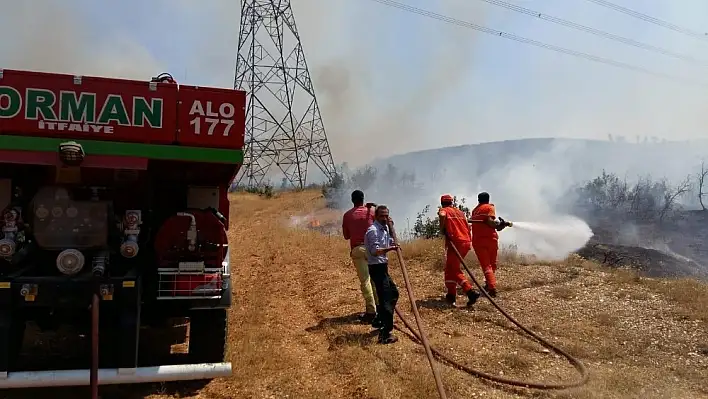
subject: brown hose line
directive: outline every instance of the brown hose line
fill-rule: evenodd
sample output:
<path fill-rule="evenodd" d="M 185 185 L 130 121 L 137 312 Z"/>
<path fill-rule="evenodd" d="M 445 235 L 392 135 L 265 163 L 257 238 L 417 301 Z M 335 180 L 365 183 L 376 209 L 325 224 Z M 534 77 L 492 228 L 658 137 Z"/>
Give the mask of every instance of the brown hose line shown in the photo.
<path fill-rule="evenodd" d="M 398 308 L 395 309 L 397 315 L 418 341 L 422 342 L 426 349 L 426 355 L 430 351 L 442 361 L 471 375 L 501 384 L 529 388 L 548 390 L 558 390 L 582 386 L 588 381 L 589 375 L 586 367 L 581 361 L 545 339 L 523 325 L 499 306 L 474 277 L 455 245 L 450 245 L 466 271 L 474 283 L 483 294 L 501 314 L 522 330 L 547 348 L 564 357 L 577 369 L 581 376 L 579 380 L 569 383 L 552 383 L 528 382 L 501 377 L 483 372 L 463 365 L 451 359 L 433 347 L 428 348 L 427 338 L 424 333 L 419 335 L 401 313 Z M 412 292 L 401 250 L 400 247 L 397 251 L 399 261 L 401 266 L 412 309 L 418 325 L 422 333 L 422 324 Z M 437 382 L 437 371 L 432 365 L 432 359 L 427 355 Z M 390 226 L 393 238 L 398 243 L 394 228 Z"/>
<path fill-rule="evenodd" d="M 432 348 L 429 343 L 423 324 L 416 305 L 416 300 L 414 295 L 400 247 L 397 247 L 396 251 L 401 268 L 408 296 L 416 323 L 420 334 L 418 335 L 412 327 L 401 316 L 401 314 L 397 308 L 395 310 L 399 317 L 403 320 L 406 325 L 423 345 L 428 359 L 429 364 L 433 374 L 439 396 L 442 399 L 447 399 L 447 397 L 439 371 L 436 366 Z M 396 244 L 398 244 L 396 233 L 392 223 L 389 223 L 389 229 Z"/>

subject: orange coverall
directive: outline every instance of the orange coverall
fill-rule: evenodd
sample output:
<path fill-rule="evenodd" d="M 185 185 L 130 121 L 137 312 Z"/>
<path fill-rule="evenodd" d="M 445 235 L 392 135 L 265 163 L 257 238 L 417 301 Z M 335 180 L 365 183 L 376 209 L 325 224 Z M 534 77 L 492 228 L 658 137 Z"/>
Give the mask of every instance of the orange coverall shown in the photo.
<path fill-rule="evenodd" d="M 496 229 L 482 222 L 489 217 L 495 219 L 496 217 L 494 204 L 480 204 L 472 210 L 471 218 L 473 222 L 472 225 L 472 246 L 477 257 L 485 277 L 488 290 L 496 290 L 496 281 L 495 274 L 497 267 L 498 243 L 498 234 Z"/>
<path fill-rule="evenodd" d="M 472 286 L 466 278 L 461 269 L 461 261 L 450 246 L 453 244 L 463 258 L 468 254 L 471 249 L 471 231 L 465 214 L 460 210 L 452 206 L 447 206 L 440 209 L 438 213 L 441 225 L 449 239 L 445 238 L 446 250 L 446 263 L 444 272 L 445 284 L 448 294 L 457 295 L 457 286 L 460 285 L 465 293 L 471 290 Z"/>

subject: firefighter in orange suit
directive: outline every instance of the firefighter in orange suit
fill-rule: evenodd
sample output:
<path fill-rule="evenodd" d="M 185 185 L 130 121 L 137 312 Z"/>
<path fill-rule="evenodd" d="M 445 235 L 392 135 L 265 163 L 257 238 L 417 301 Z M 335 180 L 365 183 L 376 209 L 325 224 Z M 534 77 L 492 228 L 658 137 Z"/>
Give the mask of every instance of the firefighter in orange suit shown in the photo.
<path fill-rule="evenodd" d="M 484 288 L 490 296 L 496 297 L 497 291 L 495 274 L 497 267 L 498 243 L 498 232 L 511 225 L 511 223 L 505 221 L 501 218 L 497 219 L 494 204 L 490 203 L 490 198 L 489 194 L 485 192 L 478 193 L 478 205 L 471 211 L 472 237 L 472 246 L 481 266 L 485 279 L 486 284 Z"/>
<path fill-rule="evenodd" d="M 461 261 L 451 246 L 455 247 L 463 258 L 471 251 L 471 231 L 465 214 L 459 209 L 453 206 L 453 200 L 452 196 L 446 194 L 441 197 L 441 207 L 438 213 L 441 231 L 444 233 L 446 250 L 446 261 L 444 273 L 445 285 L 447 292 L 445 299 L 451 305 L 455 305 L 457 293 L 457 285 L 461 286 L 468 299 L 467 306 L 471 306 L 476 302 L 480 295 L 472 286 L 466 278 L 461 269 Z"/>

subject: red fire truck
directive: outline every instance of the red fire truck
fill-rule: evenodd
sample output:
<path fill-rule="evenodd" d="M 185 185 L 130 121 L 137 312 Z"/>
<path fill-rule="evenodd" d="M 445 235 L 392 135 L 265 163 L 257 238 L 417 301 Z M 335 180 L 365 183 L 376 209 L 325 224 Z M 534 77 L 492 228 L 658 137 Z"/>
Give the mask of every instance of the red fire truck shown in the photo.
<path fill-rule="evenodd" d="M 231 363 L 224 362 L 228 309 L 232 303 L 227 232 L 229 217 L 228 188 L 243 161 L 246 92 L 236 90 L 180 85 L 168 74 L 140 81 L 11 70 L 0 70 L 0 305 L 0 388 L 89 385 L 214 378 L 231 374 Z M 91 345 L 91 360 L 82 369 L 33 371 L 17 369 L 18 359 L 28 321 L 50 330 L 67 323 L 86 334 L 86 345 Z M 155 365 L 138 349 L 142 331 L 173 317 L 189 318 L 188 364 Z"/>

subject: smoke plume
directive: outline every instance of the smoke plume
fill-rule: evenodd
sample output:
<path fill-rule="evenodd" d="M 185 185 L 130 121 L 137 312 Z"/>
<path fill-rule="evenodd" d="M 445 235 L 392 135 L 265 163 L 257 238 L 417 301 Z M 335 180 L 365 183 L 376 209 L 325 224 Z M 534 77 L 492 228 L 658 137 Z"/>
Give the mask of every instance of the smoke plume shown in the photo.
<path fill-rule="evenodd" d="M 468 205 L 475 206 L 477 192 L 489 191 L 500 215 L 508 219 L 538 223 L 552 223 L 566 217 L 574 186 L 600 175 L 603 169 L 631 182 L 650 175 L 656 181 L 667 177 L 671 185 L 696 172 L 707 147 L 705 143 L 661 143 L 666 140 L 700 139 L 707 120 L 708 97 L 704 92 L 703 67 L 504 10 L 471 1 L 455 4 L 476 6 L 478 10 L 446 10 L 428 3 L 417 6 L 495 29 L 693 81 L 695 85 L 685 85 L 653 75 L 601 64 L 409 14 L 405 23 L 392 24 L 392 15 L 381 9 L 377 15 L 365 14 L 380 43 L 390 38 L 380 33 L 381 24 L 388 27 L 388 35 L 398 35 L 405 25 L 408 43 L 419 53 L 418 63 L 374 65 L 358 52 L 328 64 L 328 77 L 316 83 L 326 86 L 323 109 L 337 112 L 324 112 L 331 143 L 341 139 L 346 145 L 334 148 L 352 165 L 359 165 L 372 158 L 381 175 L 389 163 L 416 176 L 416 190 L 402 190 L 381 177 L 364 190 L 370 200 L 390 204 L 394 216 L 411 226 L 425 205 L 437 206 L 441 194 L 448 193 L 469 199 Z M 534 2 L 522 6 L 701 59 L 705 44 L 593 5 L 568 7 Z M 501 233 L 501 242 L 540 249 L 542 242 L 534 242 L 534 235 L 522 234 L 510 229 Z M 691 21 L 688 9 L 679 17 L 680 7 L 666 4 L 659 10 L 644 10 L 661 18 Z M 382 159 L 392 153 L 397 154 L 428 147 L 448 147 L 438 151 L 423 151 Z M 545 137 L 565 138 L 570 140 L 526 141 L 504 141 Z M 391 51 L 389 58 L 407 62 L 406 54 Z M 687 206 L 695 206 L 695 201 L 685 195 L 678 201 Z M 463 148 L 456 145 L 494 142 L 483 147 Z M 568 253 L 575 244 L 559 252 Z M 383 80 L 376 76 L 388 72 Z"/>
<path fill-rule="evenodd" d="M 10 69 L 21 69 L 72 74 L 82 74 L 146 80 L 160 72 L 162 66 L 139 41 L 133 39 L 122 30 L 109 30 L 101 31 L 100 27 L 92 26 L 90 16 L 84 12 L 80 1 L 68 0 L 22 1 L 2 0 L 0 4 L 3 10 L 0 14 L 0 35 L 4 38 L 0 43 L 0 67 Z"/>
<path fill-rule="evenodd" d="M 417 213 L 427 205 L 436 206 L 443 192 L 465 197 L 473 206 L 478 192 L 489 191 L 500 215 L 515 221 L 546 222 L 565 214 L 570 188 L 607 170 L 631 181 L 645 175 L 677 181 L 695 172 L 708 147 L 704 142 L 662 144 L 662 140 L 702 139 L 708 122 L 708 98 L 704 90 L 705 43 L 586 2 L 570 6 L 562 2 L 528 2 L 524 7 L 697 58 L 703 65 L 692 64 L 472 0 L 408 3 L 483 26 L 696 82 L 686 86 L 668 80 L 524 44 L 367 1 L 331 0 L 292 0 L 292 6 L 335 161 L 357 166 L 371 163 L 383 172 L 389 162 L 415 177 L 415 190 L 394 189 L 391 181 L 381 177 L 365 190 L 369 199 L 390 204 L 394 215 L 413 224 Z M 0 34 L 7 39 L 0 42 L 0 67 L 143 79 L 167 70 L 183 83 L 232 87 L 239 31 L 240 2 L 217 0 L 206 2 L 157 0 L 149 2 L 126 1 L 116 5 L 77 0 L 16 1 L 0 0 Z M 643 12 L 688 26 L 702 26 L 698 16 L 708 15 L 708 4 L 679 5 L 667 2 Z M 592 141 L 510 141 L 541 137 L 596 140 Z M 696 196 L 678 199 L 684 206 L 696 206 Z M 458 147 L 464 144 L 491 143 L 481 147 Z"/>

